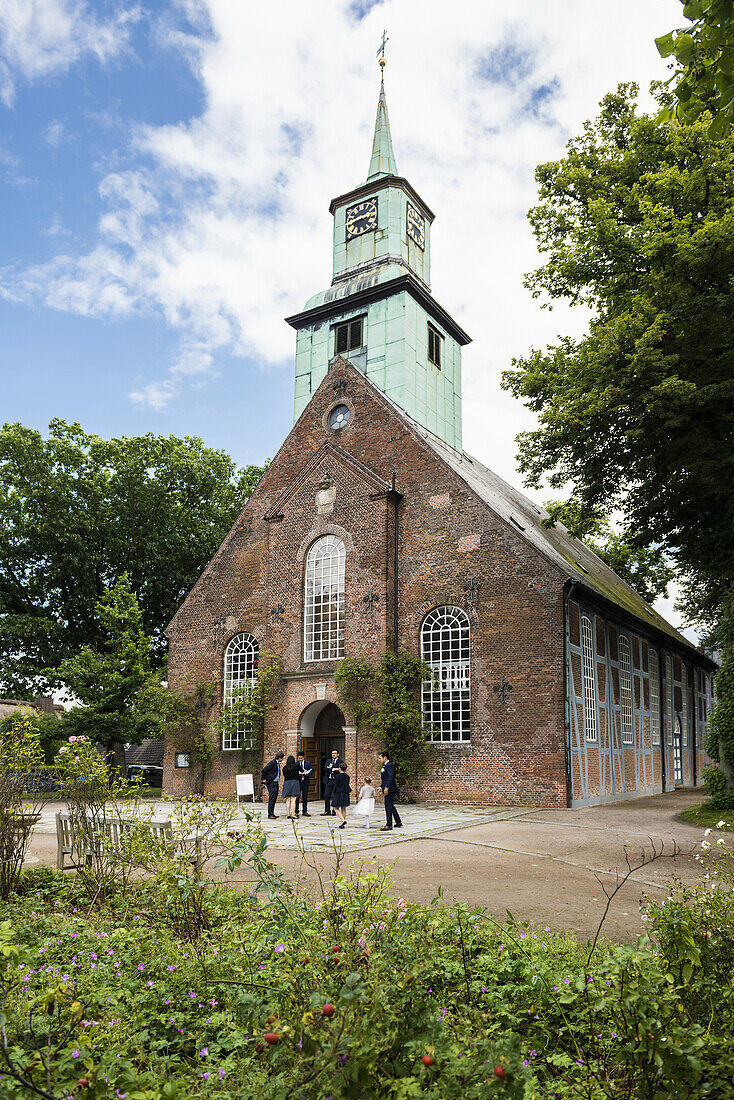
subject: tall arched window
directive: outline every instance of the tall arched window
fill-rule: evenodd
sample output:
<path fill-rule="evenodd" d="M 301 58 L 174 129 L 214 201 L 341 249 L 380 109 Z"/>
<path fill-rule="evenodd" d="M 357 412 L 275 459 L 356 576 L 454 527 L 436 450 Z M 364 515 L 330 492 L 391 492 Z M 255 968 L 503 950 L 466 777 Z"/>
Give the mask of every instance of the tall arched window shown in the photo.
<path fill-rule="evenodd" d="M 588 615 L 582 615 L 581 620 L 582 646 L 582 674 L 584 709 L 584 726 L 586 742 L 597 742 L 598 738 L 597 731 L 596 706 L 597 701 L 592 621 Z"/>
<path fill-rule="evenodd" d="M 687 668 L 684 662 L 682 662 L 682 670 L 681 674 L 682 684 L 682 704 L 681 711 L 682 733 L 682 743 L 683 747 L 688 747 L 688 685 Z"/>
<path fill-rule="evenodd" d="M 224 673 L 222 750 L 235 750 L 251 746 L 252 742 L 251 733 L 245 716 L 236 713 L 236 703 L 246 692 L 256 684 L 259 653 L 258 641 L 250 633 L 242 633 L 233 637 L 228 644 L 225 652 Z"/>
<path fill-rule="evenodd" d="M 661 739 L 660 714 L 659 679 L 659 663 L 657 651 L 650 646 L 649 655 L 650 692 L 651 736 L 651 745 L 660 747 Z"/>
<path fill-rule="evenodd" d="M 470 633 L 468 616 L 461 608 L 453 606 L 435 608 L 424 620 L 421 631 L 421 651 L 423 660 L 433 668 L 434 677 L 423 681 L 422 690 L 423 719 L 428 731 L 428 739 L 437 742 L 453 742 L 468 741 L 470 737 Z"/>
<path fill-rule="evenodd" d="M 673 690 L 672 663 L 670 655 L 666 655 L 665 660 L 665 692 L 666 714 L 666 733 L 668 746 L 672 748 L 673 742 Z"/>
<path fill-rule="evenodd" d="M 620 701 L 622 736 L 622 743 L 627 744 L 634 744 L 633 707 L 630 645 L 629 639 L 624 635 L 619 635 L 619 667 L 620 689 Z"/>
<path fill-rule="evenodd" d="M 321 661 L 342 658 L 344 654 L 345 565 L 346 555 L 344 543 L 336 535 L 326 535 L 314 542 L 307 553 L 305 575 L 304 656 L 306 661 Z"/>

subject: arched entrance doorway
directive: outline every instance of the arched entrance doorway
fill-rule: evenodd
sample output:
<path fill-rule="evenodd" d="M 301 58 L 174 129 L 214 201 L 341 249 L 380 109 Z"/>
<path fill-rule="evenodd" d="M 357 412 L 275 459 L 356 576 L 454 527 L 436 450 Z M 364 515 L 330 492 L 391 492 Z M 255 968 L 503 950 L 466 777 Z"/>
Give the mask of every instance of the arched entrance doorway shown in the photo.
<path fill-rule="evenodd" d="M 299 727 L 301 734 L 301 748 L 314 770 L 310 791 L 310 798 L 322 798 L 322 782 L 325 763 L 335 748 L 343 760 L 345 753 L 345 717 L 339 707 L 332 702 L 319 701 L 311 704 L 304 710 L 299 722 Z"/>

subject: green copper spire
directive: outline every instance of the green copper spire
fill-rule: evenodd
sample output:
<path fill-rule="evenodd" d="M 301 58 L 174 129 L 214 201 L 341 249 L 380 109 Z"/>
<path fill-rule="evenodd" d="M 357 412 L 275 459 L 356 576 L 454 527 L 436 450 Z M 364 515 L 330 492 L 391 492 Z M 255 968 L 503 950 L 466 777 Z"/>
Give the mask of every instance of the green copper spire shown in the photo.
<path fill-rule="evenodd" d="M 397 175 L 397 167 L 393 151 L 384 85 L 384 68 L 383 71 L 374 134 L 372 153 L 367 181 L 390 175 Z"/>

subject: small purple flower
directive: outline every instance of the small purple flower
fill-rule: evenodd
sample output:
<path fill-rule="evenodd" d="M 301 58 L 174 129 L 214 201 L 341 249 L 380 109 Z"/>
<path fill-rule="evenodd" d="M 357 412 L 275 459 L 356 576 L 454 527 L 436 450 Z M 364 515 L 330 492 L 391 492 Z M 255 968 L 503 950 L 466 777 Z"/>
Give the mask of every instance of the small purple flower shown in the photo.
<path fill-rule="evenodd" d="M 145 969 L 145 964 L 143 963 L 140 964 L 139 963 L 137 969 L 140 971 L 144 971 Z"/>
<path fill-rule="evenodd" d="M 277 944 L 274 949 L 275 953 L 281 953 L 285 951 L 285 944 L 280 943 L 282 944 Z"/>
<path fill-rule="evenodd" d="M 208 1079 L 211 1075 L 209 1071 L 201 1073 L 200 1077 L 204 1079 Z"/>
<path fill-rule="evenodd" d="M 204 1057 L 208 1056 L 209 1051 L 208 1047 L 203 1047 L 199 1052 L 199 1057 L 203 1058 Z"/>
<path fill-rule="evenodd" d="M 75 1049 L 72 1053 L 72 1058 L 77 1059 L 81 1056 L 80 1055 L 78 1049 Z"/>
<path fill-rule="evenodd" d="M 339 1061 L 343 1067 L 344 1064 L 345 1065 L 348 1059 L 346 1054 L 341 1054 L 338 1057 Z"/>

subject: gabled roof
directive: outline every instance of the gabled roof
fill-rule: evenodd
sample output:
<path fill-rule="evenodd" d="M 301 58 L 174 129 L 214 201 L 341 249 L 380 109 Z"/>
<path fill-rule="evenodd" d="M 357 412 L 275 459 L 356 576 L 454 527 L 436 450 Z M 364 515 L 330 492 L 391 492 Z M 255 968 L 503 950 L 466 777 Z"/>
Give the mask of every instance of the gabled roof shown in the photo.
<path fill-rule="evenodd" d="M 588 547 L 570 534 L 562 523 L 549 527 L 544 525 L 550 518 L 547 512 L 480 462 L 466 453 L 457 452 L 410 417 L 386 395 L 379 391 L 380 395 L 457 475 L 475 492 L 478 497 L 525 539 L 558 567 L 568 580 L 575 582 L 577 587 L 632 616 L 653 633 L 663 634 L 713 667 L 714 663 L 662 616 Z"/>

